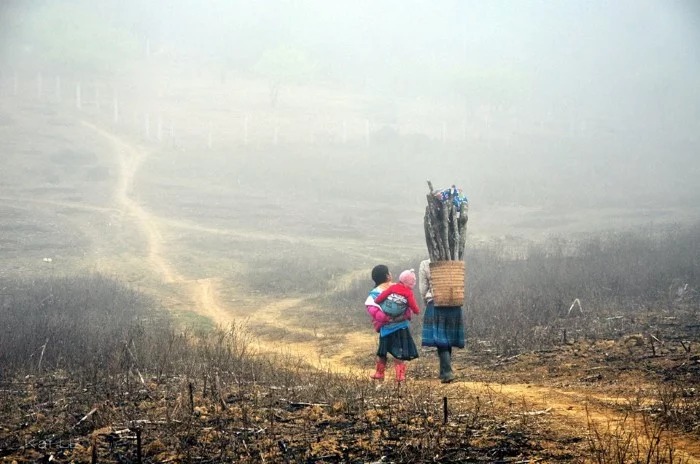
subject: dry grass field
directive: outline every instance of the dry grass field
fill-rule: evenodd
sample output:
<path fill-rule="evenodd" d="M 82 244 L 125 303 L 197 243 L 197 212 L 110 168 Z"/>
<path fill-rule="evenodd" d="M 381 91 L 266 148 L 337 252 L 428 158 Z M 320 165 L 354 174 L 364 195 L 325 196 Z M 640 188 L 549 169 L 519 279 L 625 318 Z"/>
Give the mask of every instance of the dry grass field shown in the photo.
<path fill-rule="evenodd" d="M 367 379 L 377 341 L 362 307 L 372 266 L 382 261 L 395 270 L 417 266 L 425 253 L 421 223 L 426 181 L 399 167 L 411 140 L 398 138 L 398 145 L 350 143 L 340 146 L 333 141 L 266 143 L 167 144 L 145 139 L 134 124 L 113 125 L 108 111 L 4 95 L 0 100 L 0 212 L 0 303 L 6 323 L 0 347 L 0 459 L 4 462 L 595 462 L 700 463 L 700 235 L 696 210 L 681 207 L 624 209 L 617 206 L 562 210 L 475 202 L 471 215 L 467 314 L 469 347 L 455 354 L 458 382 L 445 386 L 436 381 L 437 356 L 427 349 L 410 366 L 406 385 L 374 384 Z M 189 118 L 226 126 L 221 111 L 195 105 Z M 411 157 L 411 172 L 429 172 L 433 157 Z M 443 152 L 443 161 L 460 163 L 460 151 Z M 175 106 L 169 110 L 179 125 L 187 124 L 188 113 L 175 114 Z M 413 325 L 414 339 L 420 339 L 420 321 Z M 609 232 L 624 224 L 631 232 Z M 581 308 L 569 307 L 579 297 Z"/>

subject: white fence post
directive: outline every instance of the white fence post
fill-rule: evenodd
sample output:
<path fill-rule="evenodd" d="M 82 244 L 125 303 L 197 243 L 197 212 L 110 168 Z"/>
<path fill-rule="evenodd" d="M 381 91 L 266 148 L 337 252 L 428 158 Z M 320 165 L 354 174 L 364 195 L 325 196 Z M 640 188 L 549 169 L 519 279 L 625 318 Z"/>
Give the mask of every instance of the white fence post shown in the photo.
<path fill-rule="evenodd" d="M 37 96 L 40 101 L 43 97 L 43 78 L 41 73 L 39 72 L 37 75 Z"/>
<path fill-rule="evenodd" d="M 244 120 L 244 145 L 248 145 L 249 125 L 249 115 L 245 115 Z"/>
<path fill-rule="evenodd" d="M 145 115 L 145 135 L 146 139 L 150 139 L 150 116 L 147 112 Z"/>
<path fill-rule="evenodd" d="M 57 101 L 61 101 L 61 78 L 59 74 L 55 78 L 55 97 Z"/>
<path fill-rule="evenodd" d="M 80 111 L 82 107 L 81 92 L 81 85 L 79 81 L 76 85 L 76 108 Z"/>
<path fill-rule="evenodd" d="M 210 151 L 212 148 L 212 124 L 213 123 L 209 122 L 208 127 L 207 146 Z"/>
<path fill-rule="evenodd" d="M 370 144 L 370 123 L 369 119 L 366 119 L 365 124 L 365 137 L 366 145 L 369 146 Z"/>
<path fill-rule="evenodd" d="M 157 140 L 159 143 L 162 142 L 162 130 L 163 124 L 162 115 L 160 114 L 158 115 L 157 126 Z"/>
<path fill-rule="evenodd" d="M 119 122 L 119 105 L 117 96 L 115 95 L 113 98 L 113 118 L 114 124 L 118 124 Z"/>
<path fill-rule="evenodd" d="M 342 141 L 344 145 L 345 143 L 346 145 L 348 136 L 347 129 L 347 121 L 345 120 L 343 120 L 342 127 Z"/>

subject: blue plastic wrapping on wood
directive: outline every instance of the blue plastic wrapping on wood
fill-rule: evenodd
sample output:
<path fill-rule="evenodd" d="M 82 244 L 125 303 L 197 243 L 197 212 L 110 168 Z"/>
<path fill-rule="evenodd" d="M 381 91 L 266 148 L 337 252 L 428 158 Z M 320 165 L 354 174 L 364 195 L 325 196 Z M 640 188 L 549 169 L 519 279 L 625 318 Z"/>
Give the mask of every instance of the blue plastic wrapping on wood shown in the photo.
<path fill-rule="evenodd" d="M 461 189 L 452 186 L 452 187 L 435 191 L 434 196 L 442 202 L 444 203 L 449 200 L 450 196 L 452 196 L 452 200 L 455 207 L 458 211 L 463 203 L 468 207 L 468 199 Z"/>

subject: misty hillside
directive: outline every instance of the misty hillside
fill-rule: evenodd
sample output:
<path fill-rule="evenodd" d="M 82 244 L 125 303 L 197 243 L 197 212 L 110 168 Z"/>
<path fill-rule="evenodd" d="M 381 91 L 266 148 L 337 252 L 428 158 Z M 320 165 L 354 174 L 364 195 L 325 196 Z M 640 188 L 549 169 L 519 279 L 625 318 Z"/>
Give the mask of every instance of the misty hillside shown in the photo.
<path fill-rule="evenodd" d="M 154 132 L 158 113 L 166 131 L 175 126 L 181 147 L 192 160 L 211 159 L 213 165 L 195 173 L 210 182 L 260 189 L 293 203 L 314 194 L 361 206 L 370 197 L 394 198 L 420 211 L 426 177 L 439 184 L 457 182 L 465 187 L 477 211 L 500 205 L 542 207 L 559 212 L 581 208 L 637 208 L 684 207 L 698 204 L 697 178 L 700 166 L 700 83 L 695 77 L 700 69 L 699 12 L 694 2 L 563 5 L 443 2 L 374 2 L 330 3 L 317 1 L 235 2 L 91 2 L 3 2 L 0 57 L 7 92 L 18 74 L 25 88 L 33 88 L 40 73 L 48 95 L 60 75 L 66 96 L 72 81 L 99 82 L 103 106 L 109 106 L 113 95 L 120 97 L 123 114 L 133 109 L 136 119 L 150 115 Z M 187 145 L 187 137 L 198 138 L 200 150 L 209 132 L 215 133 L 213 148 L 204 152 Z M 317 191 L 318 176 L 331 179 L 336 188 Z M 244 124 L 251 143 L 234 149 L 231 141 L 240 144 Z M 389 171 L 380 182 L 371 182 L 373 175 Z"/>
<path fill-rule="evenodd" d="M 0 462 L 451 463 L 455 462 L 700 464 L 700 48 L 700 3 L 694 0 L 589 1 L 423 0 L 0 0 Z M 407 286 L 387 290 L 413 304 L 398 318 L 378 309 L 372 296 L 396 279 Z"/>

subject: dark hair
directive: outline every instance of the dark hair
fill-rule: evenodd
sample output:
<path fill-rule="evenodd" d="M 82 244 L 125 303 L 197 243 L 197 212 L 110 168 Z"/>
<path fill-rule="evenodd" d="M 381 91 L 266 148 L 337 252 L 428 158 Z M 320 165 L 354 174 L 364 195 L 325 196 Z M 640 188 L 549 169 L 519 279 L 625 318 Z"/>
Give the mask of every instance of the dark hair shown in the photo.
<path fill-rule="evenodd" d="M 383 283 L 387 282 L 389 274 L 389 268 L 385 265 L 376 265 L 372 270 L 371 275 L 372 279 L 377 286 Z"/>

